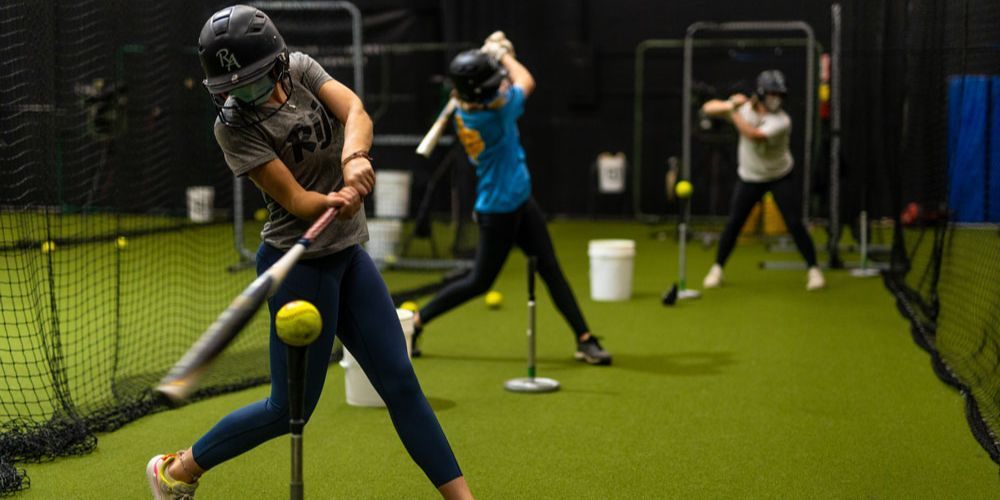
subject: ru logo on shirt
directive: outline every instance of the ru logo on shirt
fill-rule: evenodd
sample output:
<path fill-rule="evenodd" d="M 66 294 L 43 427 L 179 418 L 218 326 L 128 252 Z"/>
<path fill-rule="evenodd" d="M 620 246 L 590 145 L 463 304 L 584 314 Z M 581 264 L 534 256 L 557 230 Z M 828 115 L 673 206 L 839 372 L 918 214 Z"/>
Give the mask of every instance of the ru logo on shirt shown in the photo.
<path fill-rule="evenodd" d="M 291 147 L 296 164 L 304 160 L 304 151 L 315 152 L 318 145 L 320 150 L 326 149 L 332 142 L 333 136 L 331 124 L 326 113 L 318 102 L 314 100 L 311 104 L 311 110 L 308 114 L 305 121 L 301 121 L 290 130 L 285 143 Z"/>

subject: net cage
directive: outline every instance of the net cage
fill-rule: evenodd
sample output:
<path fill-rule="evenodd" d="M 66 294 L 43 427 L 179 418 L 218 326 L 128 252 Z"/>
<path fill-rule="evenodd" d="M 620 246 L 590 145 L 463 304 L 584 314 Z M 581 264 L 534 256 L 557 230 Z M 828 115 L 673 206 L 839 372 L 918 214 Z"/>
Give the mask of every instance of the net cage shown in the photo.
<path fill-rule="evenodd" d="M 232 2 L 163 2 L 155 0 L 13 0 L 0 3 L 0 288 L 0 496 L 25 489 L 31 484 L 22 464 L 88 453 L 96 447 L 95 433 L 111 431 L 142 416 L 167 408 L 151 393 L 151 388 L 256 274 L 247 256 L 259 242 L 260 223 L 254 213 L 263 206 L 256 188 L 238 192 L 211 131 L 216 112 L 202 85 L 203 73 L 197 57 L 196 36 L 209 15 Z M 375 153 L 387 164 L 403 164 L 397 157 L 412 157 L 412 131 L 422 129 L 437 110 L 441 85 L 430 77 L 446 64 L 446 56 L 466 44 L 377 44 L 363 47 L 365 65 L 374 79 L 369 104 L 373 118 L 411 127 L 395 129 L 381 126 Z M 334 77 L 350 86 L 361 85 L 351 37 L 361 20 L 347 12 L 296 12 L 299 3 L 270 2 L 284 6 L 268 10 L 293 49 L 312 52 Z M 267 316 L 260 312 L 216 363 L 195 400 L 268 382 Z M 433 292 L 457 277 L 457 273 L 434 274 L 434 282 L 393 294 L 397 302 Z M 423 99 L 396 91 L 412 81 L 414 68 L 420 69 Z M 391 33 L 381 36 L 391 42 L 404 35 Z"/>
<path fill-rule="evenodd" d="M 202 88 L 192 39 L 206 17 L 223 3 L 162 2 L 150 0 L 10 0 L 0 3 L 0 374 L 0 496 L 29 487 L 22 464 L 89 452 L 96 446 L 95 432 L 113 430 L 143 415 L 163 409 L 149 389 L 253 276 L 252 268 L 227 272 L 234 260 L 232 179 L 210 134 L 214 111 Z M 988 454 L 1000 464 L 1000 155 L 1000 86 L 997 82 L 1000 4 L 986 0 L 877 2 L 843 1 L 843 129 L 844 184 L 867 186 L 844 194 L 846 211 L 864 206 L 872 216 L 893 220 L 889 270 L 882 274 L 918 345 L 929 352 L 935 372 L 965 397 L 969 427 Z M 266 382 L 266 319 L 260 314 L 222 357 L 197 398 Z M 209 215 L 191 220 L 188 187 L 212 187 Z M 246 241 L 255 240 L 259 228 L 248 224 Z"/>
<path fill-rule="evenodd" d="M 95 432 L 112 430 L 162 407 L 150 389 L 254 275 L 254 269 L 225 272 L 235 257 L 232 240 L 232 182 L 211 133 L 214 110 L 201 85 L 201 71 L 193 44 L 198 28 L 213 6 L 184 10 L 184 6 L 146 0 L 12 1 L 0 2 L 0 149 L 0 401 L 0 495 L 22 490 L 30 483 L 20 464 L 90 452 L 96 445 Z M 260 313 L 223 356 L 197 398 L 267 382 L 267 317 Z M 212 191 L 212 199 L 190 200 L 189 187 Z M 191 212 L 191 200 L 202 203 L 198 217 Z"/>
<path fill-rule="evenodd" d="M 910 321 L 913 340 L 929 353 L 935 373 L 964 396 L 968 423 L 978 442 L 994 461 L 1000 464 L 1000 76 L 996 73 L 1000 65 L 1000 3 L 975 0 L 955 1 L 913 0 L 906 2 L 844 2 L 844 102 L 843 151 L 849 185 L 865 184 L 866 197 L 847 203 L 894 220 L 889 267 L 882 277 L 903 316 Z"/>

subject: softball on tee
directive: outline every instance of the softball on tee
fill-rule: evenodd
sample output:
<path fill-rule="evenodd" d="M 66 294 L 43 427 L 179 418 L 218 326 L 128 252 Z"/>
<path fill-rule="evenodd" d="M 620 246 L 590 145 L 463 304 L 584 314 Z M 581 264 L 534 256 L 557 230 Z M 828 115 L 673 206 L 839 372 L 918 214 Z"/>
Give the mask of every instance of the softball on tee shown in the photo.
<path fill-rule="evenodd" d="M 286 303 L 277 313 L 275 319 L 275 326 L 278 337 L 287 344 L 293 346 L 306 346 L 313 342 L 320 334 L 322 327 L 321 315 L 314 305 L 307 301 L 297 300 Z"/>

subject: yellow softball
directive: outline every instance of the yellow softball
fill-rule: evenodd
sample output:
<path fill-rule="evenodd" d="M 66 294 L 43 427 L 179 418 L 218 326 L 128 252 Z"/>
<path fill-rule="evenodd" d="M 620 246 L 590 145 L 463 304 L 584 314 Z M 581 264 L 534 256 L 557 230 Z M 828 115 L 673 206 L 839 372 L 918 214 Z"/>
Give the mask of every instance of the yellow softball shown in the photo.
<path fill-rule="evenodd" d="M 275 319 L 276 333 L 282 341 L 291 346 L 305 346 L 310 344 L 320 335 L 322 327 L 322 321 L 320 313 L 314 305 L 307 301 L 301 300 L 296 300 L 287 303 L 278 310 Z"/>
<path fill-rule="evenodd" d="M 492 309 L 497 309 L 502 305 L 503 301 L 503 295 L 498 291 L 494 290 L 487 293 L 485 297 L 485 302 L 488 307 Z"/>
<path fill-rule="evenodd" d="M 690 197 L 693 191 L 693 187 L 691 183 L 685 180 L 682 180 L 677 183 L 675 187 L 675 192 L 678 198 L 682 198 L 682 199 Z"/>

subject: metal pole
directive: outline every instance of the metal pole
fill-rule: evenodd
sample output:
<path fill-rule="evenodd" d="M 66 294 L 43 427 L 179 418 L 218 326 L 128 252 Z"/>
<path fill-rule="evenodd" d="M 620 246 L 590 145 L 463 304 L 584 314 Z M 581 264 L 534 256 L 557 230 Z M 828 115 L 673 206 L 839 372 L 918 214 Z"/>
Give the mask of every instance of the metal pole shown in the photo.
<path fill-rule="evenodd" d="M 287 346 L 289 403 L 290 418 L 289 425 L 291 438 L 290 500 L 302 500 L 304 495 L 303 476 L 303 443 L 302 439 L 305 422 L 304 413 L 305 378 L 307 363 L 307 350 L 305 346 Z"/>
<path fill-rule="evenodd" d="M 679 269 L 678 278 L 679 290 L 682 291 L 686 290 L 686 252 L 687 226 L 686 222 L 682 220 L 679 224 Z"/>
<path fill-rule="evenodd" d="M 686 253 L 688 220 L 682 219 L 679 224 L 678 230 L 679 234 L 679 252 L 678 289 L 677 300 L 683 300 L 699 298 L 701 295 L 700 291 L 686 288 Z M 688 218 L 690 217 L 690 204 L 691 200 L 689 197 L 681 200 L 684 205 L 684 213 L 686 213 Z"/>
<path fill-rule="evenodd" d="M 808 40 L 807 47 L 807 70 L 806 111 L 806 122 L 803 159 L 803 180 L 802 221 L 804 226 L 808 228 L 811 187 L 813 135 L 814 131 L 815 101 L 817 96 L 816 87 L 815 37 L 812 28 L 807 24 L 803 22 L 800 28 L 807 33 Z"/>
<path fill-rule="evenodd" d="M 234 222 L 233 227 L 234 247 L 240 257 L 240 261 L 245 260 L 245 249 L 243 245 L 244 224 L 243 217 L 243 194 L 241 178 L 238 176 L 233 176 L 233 214 Z"/>
<path fill-rule="evenodd" d="M 635 88 L 633 108 L 634 112 L 633 120 L 633 153 L 632 162 L 634 166 L 632 176 L 632 197 L 634 214 L 640 221 L 648 216 L 642 212 L 641 202 L 642 174 L 643 115 L 644 85 L 644 54 L 647 46 L 645 41 L 640 43 L 636 50 L 635 71 L 635 79 L 634 84 Z"/>
<path fill-rule="evenodd" d="M 693 38 L 699 23 L 695 23 L 688 28 L 684 41 L 683 50 L 682 107 L 682 153 L 681 180 L 688 180 L 690 176 L 691 148 L 690 140 L 691 132 L 690 127 L 691 109 L 691 92 L 693 65 Z M 687 208 L 681 219 L 686 220 Z"/>
<path fill-rule="evenodd" d="M 536 257 L 532 256 L 528 258 L 528 327 L 527 331 L 528 349 L 528 378 L 534 381 L 536 373 L 536 341 L 535 337 L 536 317 L 535 284 L 536 264 Z"/>
<path fill-rule="evenodd" d="M 868 235 L 867 237 L 868 229 L 868 223 L 866 210 L 862 210 L 860 214 L 860 243 L 861 263 L 860 265 L 861 269 L 867 269 L 868 265 Z"/>
<path fill-rule="evenodd" d="M 698 28 L 696 23 L 688 28 L 684 42 L 682 96 L 682 138 L 683 144 L 682 153 L 681 180 L 689 181 L 691 168 L 691 92 L 693 65 L 693 37 Z M 683 204 L 681 219 L 679 225 L 679 258 L 678 281 L 679 287 L 678 298 L 686 298 L 686 292 L 686 253 L 687 225 L 690 221 L 691 207 L 691 198 L 680 200 Z"/>
<path fill-rule="evenodd" d="M 859 267 L 851 270 L 851 275 L 855 277 L 872 277 L 880 275 L 879 269 L 871 266 L 868 257 L 868 226 L 869 224 L 866 210 L 861 210 L 860 215 L 860 260 Z"/>
<path fill-rule="evenodd" d="M 830 77 L 830 122 L 831 126 L 830 153 L 830 228 L 829 237 L 830 267 L 840 263 L 839 251 L 838 247 L 841 233 L 840 210 L 840 107 L 841 89 L 840 84 L 841 18 L 841 5 L 835 2 L 831 7 L 832 29 L 831 42 Z"/>
<path fill-rule="evenodd" d="M 304 496 L 304 487 L 302 471 L 302 434 L 291 434 L 291 469 L 290 492 L 289 496 L 290 500 L 303 500 Z"/>
<path fill-rule="evenodd" d="M 233 185 L 234 223 L 234 245 L 240 257 L 241 263 L 250 263 L 255 262 L 255 254 L 244 246 L 244 227 L 243 208 L 244 204 L 243 193 L 243 178 L 234 175 Z M 237 265 L 233 267 L 242 268 L 241 266 Z"/>
<path fill-rule="evenodd" d="M 364 81 L 362 43 L 362 19 L 360 10 L 353 3 L 345 1 L 320 1 L 262 1 L 250 3 L 255 7 L 263 10 L 308 11 L 347 11 L 352 18 L 352 61 L 354 73 L 354 91 L 364 103 Z"/>

